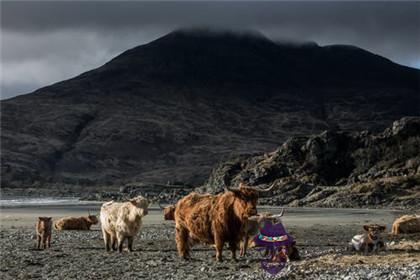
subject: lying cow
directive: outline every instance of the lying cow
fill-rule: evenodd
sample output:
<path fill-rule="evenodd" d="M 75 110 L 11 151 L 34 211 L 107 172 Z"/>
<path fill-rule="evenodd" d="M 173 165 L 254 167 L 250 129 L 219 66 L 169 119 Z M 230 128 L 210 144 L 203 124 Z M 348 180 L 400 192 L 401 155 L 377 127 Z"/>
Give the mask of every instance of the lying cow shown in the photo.
<path fill-rule="evenodd" d="M 392 229 L 391 234 L 397 235 L 395 234 L 409 233 L 413 233 L 420 232 L 420 215 L 405 215 L 395 220 L 392 226 Z"/>
<path fill-rule="evenodd" d="M 132 252 L 134 238 L 138 233 L 142 224 L 142 218 L 148 214 L 148 207 L 150 203 L 147 199 L 141 196 L 138 196 L 126 202 L 120 203 L 112 201 L 104 203 L 101 208 L 100 217 L 103 236 L 107 252 L 111 249 L 116 250 L 117 244 L 119 252 L 122 252 L 123 244 L 126 238 L 128 242 L 128 250 Z"/>
<path fill-rule="evenodd" d="M 91 225 L 95 225 L 98 224 L 98 219 L 95 215 L 91 215 L 89 214 L 88 216 L 80 217 L 70 217 L 62 218 L 54 222 L 54 228 L 57 230 L 90 230 Z"/>
<path fill-rule="evenodd" d="M 203 242 L 209 244 L 214 244 L 216 249 L 216 259 L 222 262 L 222 250 L 225 243 L 228 243 L 232 254 L 232 258 L 236 260 L 236 254 L 237 246 L 243 238 L 245 234 L 245 226 L 248 218 L 257 214 L 256 206 L 260 191 L 270 191 L 274 185 L 265 190 L 261 190 L 247 186 L 241 183 L 238 189 L 226 188 L 225 192 L 218 195 L 191 193 L 178 201 L 175 207 L 176 239 L 178 253 L 180 257 L 186 259 L 190 258 L 190 248 L 191 240 Z"/>
<path fill-rule="evenodd" d="M 254 237 L 258 234 L 261 227 L 263 227 L 264 223 L 267 222 L 277 223 L 280 222 L 280 218 L 284 215 L 284 209 L 282 209 L 281 213 L 274 215 L 268 212 L 260 213 L 256 215 L 249 218 L 246 227 L 246 234 L 241 242 L 240 256 L 245 256 L 248 247 L 255 247 L 256 245 L 254 241 Z M 300 258 L 298 250 L 296 246 L 296 241 L 293 241 L 292 244 L 285 247 L 289 260 L 299 260 Z M 268 248 L 264 254 L 268 255 Z"/>
<path fill-rule="evenodd" d="M 39 217 L 36 226 L 37 244 L 37 248 L 40 249 L 42 244 L 43 249 L 49 248 L 51 245 L 52 225 L 52 218 L 50 217 Z"/>
<path fill-rule="evenodd" d="M 350 250 L 354 251 L 363 252 L 366 254 L 371 251 L 377 253 L 381 248 L 385 248 L 385 244 L 383 239 L 381 235 L 384 230 L 387 227 L 375 224 L 369 225 L 363 225 L 365 232 L 364 234 L 355 235 L 352 239 L 349 245 Z"/>

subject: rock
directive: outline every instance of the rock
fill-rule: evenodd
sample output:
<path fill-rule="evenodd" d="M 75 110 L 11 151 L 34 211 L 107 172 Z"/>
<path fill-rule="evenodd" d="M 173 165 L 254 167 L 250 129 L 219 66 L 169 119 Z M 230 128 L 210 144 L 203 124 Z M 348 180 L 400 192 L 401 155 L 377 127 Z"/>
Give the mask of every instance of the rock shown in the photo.
<path fill-rule="evenodd" d="M 392 128 L 387 128 L 381 133 L 352 133 L 341 131 L 327 131 L 312 137 L 295 137 L 290 139 L 273 152 L 261 154 L 237 157 L 219 165 L 212 173 L 205 186 L 199 189 L 216 193 L 223 189 L 223 184 L 237 185 L 240 181 L 244 181 L 251 185 L 267 186 L 273 184 L 277 187 L 270 194 L 266 194 L 260 200 L 263 204 L 276 205 L 330 207 L 381 207 L 388 205 L 406 207 L 418 207 L 420 200 L 418 193 L 420 189 L 420 160 L 420 117 L 407 117 L 393 123 Z"/>

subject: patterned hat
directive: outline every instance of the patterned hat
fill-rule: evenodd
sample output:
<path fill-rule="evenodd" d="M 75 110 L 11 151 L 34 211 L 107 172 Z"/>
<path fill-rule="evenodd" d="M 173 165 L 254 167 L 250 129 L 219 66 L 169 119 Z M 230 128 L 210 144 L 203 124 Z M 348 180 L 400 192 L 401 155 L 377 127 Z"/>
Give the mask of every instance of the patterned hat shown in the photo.
<path fill-rule="evenodd" d="M 273 224 L 271 221 L 265 221 L 263 228 L 260 229 L 260 233 L 254 237 L 254 241 L 257 245 L 262 246 L 286 246 L 292 244 L 294 238 L 288 234 L 284 228 L 281 222 Z"/>

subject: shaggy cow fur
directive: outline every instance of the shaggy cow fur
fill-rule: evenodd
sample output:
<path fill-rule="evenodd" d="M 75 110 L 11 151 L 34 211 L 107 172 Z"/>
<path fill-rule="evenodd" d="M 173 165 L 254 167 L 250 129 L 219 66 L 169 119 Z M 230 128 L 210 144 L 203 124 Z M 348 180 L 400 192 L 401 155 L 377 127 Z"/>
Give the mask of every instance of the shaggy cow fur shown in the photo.
<path fill-rule="evenodd" d="M 98 224 L 98 218 L 94 215 L 90 215 L 86 217 L 68 217 L 57 220 L 54 224 L 54 228 L 57 230 L 90 230 L 90 227 L 95 224 Z"/>
<path fill-rule="evenodd" d="M 180 256 L 185 259 L 190 258 L 190 239 L 197 240 L 209 244 L 214 244 L 216 248 L 216 260 L 222 261 L 222 250 L 224 243 L 228 242 L 232 254 L 232 258 L 236 260 L 236 255 L 237 245 L 243 237 L 245 233 L 245 229 L 244 225 L 249 217 L 257 214 L 256 208 L 258 197 L 258 191 L 252 188 L 241 184 L 239 189 L 224 192 L 218 195 L 191 193 L 177 202 L 175 212 L 177 250 Z"/>
<path fill-rule="evenodd" d="M 420 232 L 420 215 L 405 215 L 395 220 L 392 226 L 392 230 L 391 233 L 395 235 L 397 234 L 408 233 L 413 233 Z"/>
<path fill-rule="evenodd" d="M 40 249 L 41 247 L 41 242 L 43 246 L 43 249 L 49 248 L 51 245 L 51 240 L 52 222 L 51 217 L 39 217 L 36 226 L 37 244 L 37 248 Z"/>
<path fill-rule="evenodd" d="M 134 238 L 138 233 L 141 227 L 143 217 L 148 214 L 148 207 L 150 202 L 145 197 L 139 196 L 127 202 L 119 203 L 111 201 L 103 204 L 101 208 L 100 217 L 104 241 L 106 250 L 109 251 L 111 248 L 115 250 L 117 244 L 119 252 L 122 252 L 123 244 L 126 238 L 128 242 L 128 250 L 132 252 Z"/>

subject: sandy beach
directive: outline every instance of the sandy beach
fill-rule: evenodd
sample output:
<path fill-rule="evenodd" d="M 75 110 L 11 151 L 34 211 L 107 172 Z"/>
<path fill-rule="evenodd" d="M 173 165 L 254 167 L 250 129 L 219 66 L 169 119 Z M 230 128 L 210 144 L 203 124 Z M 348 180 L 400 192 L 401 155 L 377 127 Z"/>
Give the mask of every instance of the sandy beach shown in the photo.
<path fill-rule="evenodd" d="M 76 201 L 74 203 L 62 201 L 58 203 L 38 204 L 2 204 L 0 234 L 1 262 L 0 275 L 1 279 L 131 279 L 196 279 L 204 277 L 216 279 L 303 279 L 418 279 L 420 275 L 420 235 L 415 234 L 392 237 L 385 234 L 389 247 L 388 251 L 372 256 L 360 256 L 346 251 L 345 246 L 352 236 L 362 231 L 362 225 L 366 223 L 379 223 L 387 226 L 388 231 L 393 220 L 404 212 L 387 210 L 339 209 L 287 208 L 283 221 L 288 232 L 296 238 L 302 260 L 287 263 L 286 267 L 278 274 L 273 276 L 260 268 L 260 253 L 255 249 L 250 249 L 248 255 L 235 262 L 231 261 L 228 250 L 224 251 L 225 261 L 218 264 L 214 259 L 215 252 L 212 248 L 204 245 L 194 245 L 191 261 L 184 261 L 178 258 L 174 239 L 174 223 L 170 221 L 163 221 L 161 210 L 153 204 L 144 221 L 144 226 L 134 244 L 134 252 L 105 252 L 99 225 L 94 226 L 91 231 L 53 231 L 52 247 L 44 251 L 35 249 L 34 226 L 37 216 L 51 216 L 55 219 L 66 216 L 80 216 L 89 213 L 99 213 L 100 202 L 81 203 Z M 279 208 L 260 207 L 259 211 L 281 212 Z"/>

